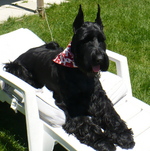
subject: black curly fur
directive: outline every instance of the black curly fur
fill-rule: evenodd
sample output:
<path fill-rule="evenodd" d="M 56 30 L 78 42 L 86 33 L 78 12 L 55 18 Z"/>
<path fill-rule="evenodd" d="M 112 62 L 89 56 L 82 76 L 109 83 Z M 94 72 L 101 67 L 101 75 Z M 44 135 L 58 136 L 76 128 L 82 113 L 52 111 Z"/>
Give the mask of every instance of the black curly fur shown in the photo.
<path fill-rule="evenodd" d="M 90 146 L 99 151 L 116 151 L 116 145 L 126 149 L 133 148 L 135 143 L 134 143 L 132 130 L 128 128 L 124 121 L 122 120 L 113 107 L 113 105 L 107 96 L 101 85 L 98 72 L 93 71 L 93 67 L 97 66 L 100 67 L 101 71 L 107 71 L 109 64 L 109 60 L 106 51 L 105 36 L 103 32 L 103 25 L 100 16 L 100 8 L 98 4 L 98 10 L 97 17 L 94 22 L 84 22 L 84 18 L 81 6 L 80 6 L 78 14 L 73 24 L 74 34 L 72 40 L 71 46 L 71 50 L 74 56 L 75 63 L 79 68 L 70 68 L 62 66 L 57 64 L 52 61 L 63 49 L 55 42 L 51 42 L 42 46 L 35 48 L 31 49 L 17 58 L 14 62 L 8 63 L 5 66 L 5 70 L 19 77 L 33 86 L 37 88 L 41 88 L 45 85 L 49 89 L 53 91 L 53 96 L 56 100 L 56 104 L 62 109 L 64 110 L 66 117 L 66 123 L 62 126 L 66 132 L 70 134 L 74 134 L 79 141 Z"/>

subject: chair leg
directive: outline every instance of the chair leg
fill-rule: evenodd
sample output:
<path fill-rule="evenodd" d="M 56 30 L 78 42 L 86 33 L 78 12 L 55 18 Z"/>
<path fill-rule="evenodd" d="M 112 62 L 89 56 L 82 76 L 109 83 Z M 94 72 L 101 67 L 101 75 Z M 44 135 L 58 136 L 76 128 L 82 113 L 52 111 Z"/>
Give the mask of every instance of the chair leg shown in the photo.
<path fill-rule="evenodd" d="M 43 136 L 44 134 L 43 142 L 43 151 L 53 151 L 55 145 L 55 141 L 48 133 L 44 131 L 44 132 Z"/>

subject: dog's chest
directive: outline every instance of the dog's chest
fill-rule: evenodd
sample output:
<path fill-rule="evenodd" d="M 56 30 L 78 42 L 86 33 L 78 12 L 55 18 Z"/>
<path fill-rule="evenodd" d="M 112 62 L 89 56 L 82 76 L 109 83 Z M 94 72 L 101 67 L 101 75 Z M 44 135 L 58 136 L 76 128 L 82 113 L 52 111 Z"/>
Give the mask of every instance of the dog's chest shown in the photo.
<path fill-rule="evenodd" d="M 60 77 L 59 75 L 60 81 L 60 85 L 62 93 L 66 93 L 63 95 L 70 97 L 77 96 L 85 94 L 91 94 L 93 92 L 94 86 L 95 85 L 94 78 L 86 76 L 86 75 L 77 69 L 71 69 L 73 70 L 66 69 L 66 70 Z"/>

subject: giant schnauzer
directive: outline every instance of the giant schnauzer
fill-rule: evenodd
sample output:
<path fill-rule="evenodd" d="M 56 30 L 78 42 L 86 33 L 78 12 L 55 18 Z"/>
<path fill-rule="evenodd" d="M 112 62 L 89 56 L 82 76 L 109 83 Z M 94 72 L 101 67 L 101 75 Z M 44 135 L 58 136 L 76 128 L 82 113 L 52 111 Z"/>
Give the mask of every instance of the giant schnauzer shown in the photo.
<path fill-rule="evenodd" d="M 117 145 L 125 149 L 133 148 L 135 143 L 134 143 L 132 130 L 128 128 L 125 123 L 116 112 L 111 102 L 103 89 L 99 80 L 99 71 L 106 71 L 109 66 L 109 60 L 106 51 L 105 36 L 103 30 L 103 26 L 100 15 L 100 7 L 98 4 L 98 10 L 95 22 L 84 22 L 84 17 L 81 5 L 73 24 L 74 35 L 71 42 L 64 51 L 55 41 L 36 48 L 32 48 L 20 56 L 13 62 L 7 63 L 5 66 L 5 70 L 19 77 L 36 88 L 41 88 L 45 85 L 49 90 L 53 91 L 53 96 L 56 101 L 56 105 L 60 107 L 65 112 L 66 118 L 66 123 L 62 126 L 66 132 L 75 136 L 80 142 L 88 145 L 99 151 L 115 151 Z"/>

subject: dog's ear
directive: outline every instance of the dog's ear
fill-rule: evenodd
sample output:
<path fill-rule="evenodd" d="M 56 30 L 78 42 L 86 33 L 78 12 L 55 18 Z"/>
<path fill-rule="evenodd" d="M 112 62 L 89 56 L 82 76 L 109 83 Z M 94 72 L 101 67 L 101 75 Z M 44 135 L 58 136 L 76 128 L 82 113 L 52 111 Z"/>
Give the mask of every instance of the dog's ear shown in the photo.
<path fill-rule="evenodd" d="M 95 22 L 99 25 L 102 30 L 103 30 L 103 26 L 104 27 L 102 23 L 102 21 L 100 15 L 100 5 L 98 3 L 98 7 L 97 18 L 96 17 Z"/>
<path fill-rule="evenodd" d="M 79 10 L 77 15 L 74 21 L 73 26 L 74 33 L 76 33 L 76 30 L 80 28 L 84 22 L 84 17 L 81 5 L 79 6 Z"/>

